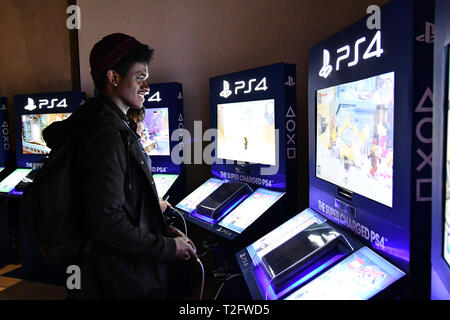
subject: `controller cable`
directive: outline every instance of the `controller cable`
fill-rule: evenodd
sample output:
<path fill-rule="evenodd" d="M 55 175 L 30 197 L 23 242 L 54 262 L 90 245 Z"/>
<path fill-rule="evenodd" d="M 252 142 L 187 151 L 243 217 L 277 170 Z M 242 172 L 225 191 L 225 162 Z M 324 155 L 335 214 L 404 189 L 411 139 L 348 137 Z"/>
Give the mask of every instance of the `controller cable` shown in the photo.
<path fill-rule="evenodd" d="M 202 272 L 202 279 L 201 284 L 200 295 L 199 299 L 202 300 L 203 300 L 203 292 L 204 288 L 205 274 L 204 267 L 200 259 L 197 256 L 196 260 L 199 265 L 200 265 Z"/>
<path fill-rule="evenodd" d="M 205 274 L 204 267 L 199 257 L 197 255 L 196 257 L 196 261 L 200 266 L 202 273 L 202 277 L 201 284 L 199 300 L 203 300 L 204 283 L 205 279 Z M 188 236 L 187 225 L 185 219 L 181 213 L 176 209 L 173 207 L 169 207 L 174 211 L 172 212 L 176 212 L 182 220 L 184 225 L 184 233 L 187 238 Z M 169 196 L 168 196 L 163 199 L 166 201 L 168 200 Z"/>
<path fill-rule="evenodd" d="M 188 238 L 188 234 L 187 225 L 185 219 L 183 216 L 175 207 L 171 206 L 170 207 L 171 211 L 176 212 L 178 216 L 182 219 L 184 227 L 184 233 Z M 167 201 L 169 197 L 169 195 L 168 195 L 162 199 L 165 201 Z"/>
<path fill-rule="evenodd" d="M 217 300 L 218 297 L 226 282 L 232 279 L 233 278 L 240 276 L 244 276 L 243 275 L 242 273 L 238 273 L 231 275 L 226 279 L 223 281 L 216 294 L 214 298 L 214 300 Z"/>

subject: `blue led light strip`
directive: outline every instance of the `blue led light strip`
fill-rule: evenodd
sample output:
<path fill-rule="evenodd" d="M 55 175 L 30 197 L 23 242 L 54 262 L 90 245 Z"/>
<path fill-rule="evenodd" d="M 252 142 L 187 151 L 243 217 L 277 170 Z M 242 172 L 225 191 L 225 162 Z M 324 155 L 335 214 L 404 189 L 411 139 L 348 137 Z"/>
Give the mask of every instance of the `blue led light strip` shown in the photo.
<path fill-rule="evenodd" d="M 346 254 L 337 254 L 327 261 L 311 271 L 304 275 L 299 278 L 294 278 L 292 284 L 288 286 L 278 294 L 275 294 L 275 291 L 270 282 L 266 289 L 266 300 L 270 295 L 271 298 L 276 300 L 288 293 L 295 288 L 300 286 L 307 281 L 323 271 L 323 270 L 327 268 L 342 258 Z M 262 279 L 257 279 L 260 280 Z"/>

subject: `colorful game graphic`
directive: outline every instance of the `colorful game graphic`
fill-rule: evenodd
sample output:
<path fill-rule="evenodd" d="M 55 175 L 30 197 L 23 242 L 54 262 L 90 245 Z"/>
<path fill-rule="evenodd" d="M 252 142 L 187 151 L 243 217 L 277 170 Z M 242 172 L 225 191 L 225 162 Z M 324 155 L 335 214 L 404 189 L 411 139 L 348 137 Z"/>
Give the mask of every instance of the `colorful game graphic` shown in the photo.
<path fill-rule="evenodd" d="M 240 233 L 255 221 L 269 208 L 283 196 L 283 192 L 272 191 L 264 188 L 259 188 L 248 197 L 236 208 L 223 219 L 219 224 L 220 225 L 236 232 Z"/>
<path fill-rule="evenodd" d="M 394 110 L 394 72 L 391 72 L 362 80 L 331 87 L 317 91 L 316 177 L 320 178 L 385 205 L 392 207 L 393 182 Z"/>
<path fill-rule="evenodd" d="M 446 194 L 445 207 L 444 228 L 443 233 L 444 237 L 443 242 L 443 256 L 449 266 L 450 266 L 450 128 L 449 124 L 450 118 L 448 117 L 447 120 L 447 139 L 446 172 L 446 182 L 445 186 Z M 448 108 L 448 116 L 450 115 L 450 47 L 448 53 L 448 76 L 447 80 L 448 84 L 448 100 L 447 104 Z"/>
<path fill-rule="evenodd" d="M 168 108 L 150 108 L 146 109 L 146 113 L 144 121 L 144 128 L 141 135 L 141 142 L 145 150 L 149 156 L 166 156 L 170 155 L 170 148 L 169 125 Z"/>
<path fill-rule="evenodd" d="M 215 178 L 211 178 L 204 183 L 185 198 L 181 202 L 176 205 L 176 207 L 190 213 L 195 210 L 197 205 L 207 197 L 221 185 L 224 181 Z"/>
<path fill-rule="evenodd" d="M 365 300 L 369 299 L 386 288 L 406 274 L 375 253 L 367 247 L 363 247 L 356 252 L 292 294 L 286 297 L 286 300 Z"/>
<path fill-rule="evenodd" d="M 37 114 L 23 115 L 21 116 L 22 124 L 22 149 L 23 154 L 49 154 L 51 149 L 47 147 L 42 134 L 43 130 L 48 126 L 54 122 L 64 120 L 69 117 L 72 113 L 52 113 L 48 114 Z"/>
<path fill-rule="evenodd" d="M 275 108 L 274 103 L 274 99 L 265 100 L 219 104 L 217 107 L 217 157 L 221 159 L 226 159 L 252 163 L 256 163 L 270 165 L 276 165 L 276 150 L 274 112 Z"/>
<path fill-rule="evenodd" d="M 4 193 L 8 193 L 12 191 L 18 183 L 32 171 L 32 169 L 24 168 L 19 168 L 14 171 L 9 175 L 2 181 L 0 183 L 0 192 Z"/>
<path fill-rule="evenodd" d="M 164 197 L 167 192 L 179 176 L 175 174 L 153 174 L 153 178 L 155 183 L 158 195 L 160 198 Z"/>

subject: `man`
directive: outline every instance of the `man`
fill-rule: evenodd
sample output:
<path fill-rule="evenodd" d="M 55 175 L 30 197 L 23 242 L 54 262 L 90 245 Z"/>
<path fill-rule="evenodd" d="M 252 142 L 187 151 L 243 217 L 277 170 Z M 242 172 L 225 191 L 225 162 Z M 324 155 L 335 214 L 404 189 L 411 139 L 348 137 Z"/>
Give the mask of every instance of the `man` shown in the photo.
<path fill-rule="evenodd" d="M 144 96 L 150 90 L 146 81 L 149 75 L 148 66 L 154 52 L 131 36 L 120 34 L 110 34 L 94 45 L 90 55 L 91 74 L 100 96 L 89 101 L 66 120 L 50 126 L 44 131 L 44 138 L 50 148 L 56 147 L 72 134 L 79 134 L 78 144 L 79 164 L 77 170 L 79 195 L 79 209 L 82 220 L 82 228 L 86 236 L 87 244 L 78 263 L 81 269 L 81 290 L 73 290 L 70 295 L 75 299 L 95 299 L 99 298 L 118 299 L 163 299 L 166 295 L 168 279 L 167 265 L 170 261 L 188 259 L 196 254 L 194 244 L 178 230 L 174 228 L 167 229 L 162 213 L 171 205 L 167 201 L 159 201 L 151 173 L 136 136 L 135 123 L 126 116 L 128 108 L 138 109 L 142 107 Z"/>

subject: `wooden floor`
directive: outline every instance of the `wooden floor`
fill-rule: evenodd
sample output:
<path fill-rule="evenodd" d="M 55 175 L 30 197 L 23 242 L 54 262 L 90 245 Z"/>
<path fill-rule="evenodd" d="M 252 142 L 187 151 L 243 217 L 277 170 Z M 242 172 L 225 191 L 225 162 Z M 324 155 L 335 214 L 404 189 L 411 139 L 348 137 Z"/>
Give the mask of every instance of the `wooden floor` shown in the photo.
<path fill-rule="evenodd" d="M 21 267 L 21 265 L 8 265 L 0 269 L 0 300 L 63 300 L 67 298 L 67 290 L 63 287 L 47 284 L 3 276 L 5 274 Z"/>

